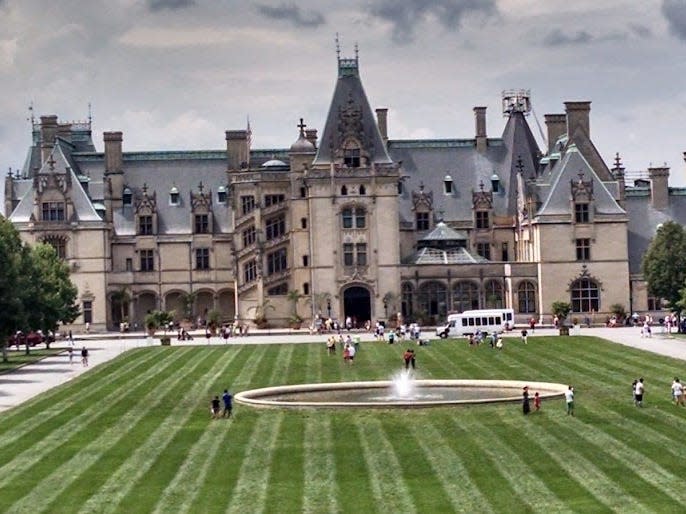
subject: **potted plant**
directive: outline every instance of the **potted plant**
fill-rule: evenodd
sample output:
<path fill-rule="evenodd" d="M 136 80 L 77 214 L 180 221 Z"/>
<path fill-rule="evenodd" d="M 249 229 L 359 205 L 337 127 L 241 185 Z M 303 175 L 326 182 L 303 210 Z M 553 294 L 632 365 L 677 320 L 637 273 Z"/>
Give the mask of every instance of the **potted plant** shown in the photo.
<path fill-rule="evenodd" d="M 162 345 L 170 345 L 170 338 L 166 335 L 167 327 L 173 320 L 173 312 L 156 310 L 147 314 L 144 319 L 144 323 L 149 335 L 153 337 L 155 333 L 161 326 L 164 335 L 160 339 Z"/>
<path fill-rule="evenodd" d="M 216 336 L 219 326 L 221 322 L 221 314 L 219 310 L 213 309 L 208 312 L 207 317 L 207 324 L 209 329 L 212 336 Z"/>
<path fill-rule="evenodd" d="M 300 329 L 303 319 L 298 313 L 297 310 L 299 300 L 304 297 L 296 290 L 288 291 L 287 298 L 292 304 L 292 309 L 291 315 L 289 319 L 289 327 L 293 329 Z"/>
<path fill-rule="evenodd" d="M 558 318 L 559 335 L 569 335 L 569 327 L 565 323 L 566 317 L 572 311 L 572 306 L 567 302 L 557 301 L 552 304 L 551 309 L 552 313 Z"/>
<path fill-rule="evenodd" d="M 266 311 L 269 309 L 275 310 L 275 307 L 271 305 L 269 299 L 265 299 L 264 301 L 248 309 L 254 311 L 253 321 L 258 328 L 262 329 L 268 327 L 268 321 L 266 315 Z"/>

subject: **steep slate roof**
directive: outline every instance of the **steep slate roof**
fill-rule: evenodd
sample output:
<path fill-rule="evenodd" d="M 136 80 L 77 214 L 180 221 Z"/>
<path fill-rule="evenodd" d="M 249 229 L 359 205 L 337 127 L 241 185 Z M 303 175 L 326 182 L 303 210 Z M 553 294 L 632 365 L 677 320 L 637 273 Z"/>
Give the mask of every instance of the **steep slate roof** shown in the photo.
<path fill-rule="evenodd" d="M 680 188 L 670 188 L 669 203 L 667 208 L 663 210 L 657 210 L 652 207 L 649 188 L 627 189 L 625 206 L 629 216 L 628 231 L 629 273 L 641 273 L 641 264 L 643 256 L 647 250 L 651 240 L 655 236 L 658 225 L 670 221 L 674 221 L 686 225 L 686 189 Z"/>
<path fill-rule="evenodd" d="M 542 177 L 541 188 L 547 195 L 544 199 L 542 206 L 536 214 L 537 216 L 558 215 L 570 214 L 571 190 L 571 182 L 579 180 L 579 174 L 583 173 L 582 177 L 586 182 L 590 178 L 593 183 L 593 200 L 595 212 L 599 214 L 612 214 L 621 215 L 626 213 L 615 200 L 610 192 L 575 145 L 570 145 L 567 149 L 562 160 L 556 163 L 552 168 L 549 175 Z M 545 184 L 549 179 L 549 183 Z"/>
<path fill-rule="evenodd" d="M 491 191 L 491 176 L 495 173 L 499 178 L 499 191 L 493 194 L 494 211 L 498 215 L 512 215 L 516 213 L 516 179 L 518 158 L 522 159 L 523 173 L 527 177 L 536 175 L 539 149 L 523 114 L 518 112 L 510 115 L 501 138 L 489 139 L 485 153 L 477 152 L 475 139 L 429 140 L 389 140 L 388 145 L 389 153 L 395 162 L 402 162 L 401 170 L 404 177 L 403 192 L 400 196 L 400 219 L 409 221 L 414 219 L 412 193 L 419 190 L 422 183 L 426 192 L 433 191 L 433 212 L 443 211 L 443 219 L 450 221 L 472 221 L 472 191 L 479 191 L 482 182 L 486 191 Z M 453 181 L 452 194 L 444 193 L 444 178 L 449 174 Z"/>
<path fill-rule="evenodd" d="M 362 143 L 370 155 L 372 163 L 390 164 L 391 160 L 386 150 L 373 113 L 360 80 L 358 66 L 358 59 L 338 59 L 338 78 L 317 153 L 313 165 L 331 164 L 334 157 L 333 152 L 337 149 L 342 147 L 345 142 L 340 131 L 341 113 L 354 109 L 359 110 L 359 126 L 366 139 Z"/>

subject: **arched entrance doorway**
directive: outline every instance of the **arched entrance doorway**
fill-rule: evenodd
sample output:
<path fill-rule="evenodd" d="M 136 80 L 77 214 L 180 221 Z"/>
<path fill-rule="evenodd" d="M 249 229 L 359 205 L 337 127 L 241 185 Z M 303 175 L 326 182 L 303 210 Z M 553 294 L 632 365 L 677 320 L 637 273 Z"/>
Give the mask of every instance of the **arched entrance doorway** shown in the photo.
<path fill-rule="evenodd" d="M 363 326 L 366 321 L 371 319 L 371 302 L 369 290 L 363 287 L 358 286 L 354 286 L 346 289 L 343 294 L 344 306 L 344 319 L 340 321 L 344 322 L 347 317 L 353 318 L 353 325 L 358 327 Z"/>

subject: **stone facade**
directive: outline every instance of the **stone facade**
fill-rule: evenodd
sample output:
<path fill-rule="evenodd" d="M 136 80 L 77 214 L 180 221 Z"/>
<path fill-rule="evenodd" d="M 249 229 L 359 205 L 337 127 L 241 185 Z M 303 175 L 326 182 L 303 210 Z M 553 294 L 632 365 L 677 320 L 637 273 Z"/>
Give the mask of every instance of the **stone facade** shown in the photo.
<path fill-rule="evenodd" d="M 629 183 L 618 159 L 610 171 L 593 144 L 590 133 L 590 102 L 565 102 L 566 113 L 546 115 L 548 146 L 541 152 L 527 122 L 531 101 L 527 91 L 505 91 L 502 100 L 507 123 L 500 137 L 488 137 L 484 107 L 474 107 L 475 137 L 465 139 L 389 140 L 387 108 L 372 111 L 361 83 L 357 59 L 339 59 L 335 94 L 321 132 L 299 124 L 299 136 L 289 149 L 252 150 L 250 129 L 225 131 L 225 150 L 125 153 L 122 132 L 104 132 L 104 152 L 96 151 L 89 123 L 59 123 L 56 116 L 43 116 L 33 127 L 33 141 L 22 171 L 6 179 L 5 210 L 26 241 L 52 243 L 71 266 L 84 311 L 73 328 L 115 329 L 123 319 L 141 328 L 145 314 L 154 309 L 174 310 L 176 319 L 203 320 L 214 309 L 224 321 L 254 322 L 262 313 L 272 326 L 285 326 L 299 318 L 308 324 L 316 316 L 365 320 L 404 318 L 431 324 L 449 312 L 475 308 L 513 307 L 518 321 L 549 315 L 553 301 L 570 301 L 577 315 L 603 319 L 614 303 L 642 313 L 660 305 L 648 297 L 640 272 L 640 249 L 645 250 L 657 223 L 680 218 L 682 191 L 668 188 L 668 168 L 649 169 L 646 179 Z"/>

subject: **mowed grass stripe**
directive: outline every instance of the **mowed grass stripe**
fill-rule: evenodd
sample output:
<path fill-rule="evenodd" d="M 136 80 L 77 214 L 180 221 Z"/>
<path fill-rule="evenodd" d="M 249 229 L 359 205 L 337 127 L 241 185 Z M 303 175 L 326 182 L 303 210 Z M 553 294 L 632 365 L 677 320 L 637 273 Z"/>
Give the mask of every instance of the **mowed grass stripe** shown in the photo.
<path fill-rule="evenodd" d="M 403 482 L 417 512 L 434 512 L 453 502 L 444 487 L 433 487 L 430 492 L 426 487 L 427 478 L 434 477 L 435 467 L 425 452 L 416 450 L 421 447 L 421 441 L 426 435 L 416 435 L 412 430 L 413 426 L 428 424 L 433 413 L 414 411 L 404 412 L 400 410 L 381 417 L 381 424 L 385 438 L 391 446 L 401 468 Z M 444 477 L 437 478 L 440 483 Z"/>
<path fill-rule="evenodd" d="M 592 449 L 578 443 L 577 438 L 568 438 L 568 432 L 558 430 L 548 431 L 534 422 L 527 426 L 527 437 L 532 438 L 546 451 L 551 459 L 569 474 L 577 478 L 600 502 L 613 511 L 637 513 L 650 512 L 648 508 L 640 503 L 638 498 L 633 496 L 638 484 L 632 480 L 635 470 L 627 469 L 623 464 L 613 457 L 606 454 L 599 455 Z M 543 416 L 544 414 L 532 414 L 532 416 Z M 560 426 L 560 422 L 555 425 Z"/>
<path fill-rule="evenodd" d="M 304 482 L 304 441 L 305 419 L 301 412 L 287 411 L 281 424 L 278 436 L 275 442 L 273 455 L 269 463 L 269 472 L 265 503 L 261 511 L 268 512 L 299 513 L 303 512 Z"/>
<path fill-rule="evenodd" d="M 125 384 L 143 370 L 147 369 L 150 361 L 156 357 L 152 353 L 144 358 L 138 357 L 138 361 L 130 362 L 124 358 L 125 365 L 108 368 L 102 379 L 96 380 L 90 385 L 75 380 L 51 390 L 50 400 L 45 400 L 42 396 L 26 403 L 29 408 L 18 411 L 12 409 L 7 415 L 13 422 L 0 436 L 0 465 L 3 465 L 8 454 L 4 449 L 11 445 L 13 453 L 22 448 L 32 448 L 36 441 L 53 432 L 56 428 L 83 416 L 83 404 L 99 404 L 104 400 L 103 395 L 120 385 Z M 80 377 L 95 373 L 91 371 Z M 97 376 L 101 371 L 97 366 Z"/>
<path fill-rule="evenodd" d="M 212 433 L 217 435 L 217 439 L 207 438 L 212 450 L 210 457 L 202 466 L 198 475 L 190 477 L 195 487 L 188 486 L 190 493 L 174 510 L 173 512 L 204 513 L 225 511 L 232 491 L 235 487 L 240 471 L 240 466 L 260 415 L 257 411 L 235 404 L 233 419 L 229 427 L 218 432 L 215 428 Z M 264 369 L 265 355 L 275 352 L 265 345 L 250 345 L 241 347 L 247 358 L 232 381 L 234 393 L 247 389 Z M 211 425 L 224 427 L 223 420 Z"/>
<path fill-rule="evenodd" d="M 182 436 L 183 440 L 177 441 L 183 453 L 178 452 L 175 460 L 180 460 L 176 473 L 171 479 L 163 483 L 157 479 L 158 488 L 164 486 L 157 496 L 151 495 L 149 485 L 143 485 L 144 493 L 156 501 L 153 512 L 161 514 L 187 511 L 194 495 L 194 491 L 200 487 L 207 477 L 207 470 L 214 454 L 222 446 L 218 447 L 217 442 L 222 441 L 232 428 L 228 425 L 233 421 L 223 421 L 213 422 L 207 412 L 207 404 L 203 402 L 193 413 L 193 419 L 184 426 Z M 223 373 L 234 373 L 244 367 L 250 354 L 248 350 L 234 347 L 222 354 L 221 359 L 226 360 L 228 367 Z M 174 441 L 170 446 L 172 449 L 178 445 Z M 212 385 L 212 390 L 216 390 L 217 382 Z M 230 383 L 230 390 L 234 392 L 233 385 Z"/>
<path fill-rule="evenodd" d="M 682 473 L 675 475 L 653 460 L 653 456 L 636 449 L 624 442 L 624 438 L 630 436 L 620 426 L 616 431 L 608 425 L 604 426 L 602 430 L 589 430 L 585 422 L 574 417 L 570 421 L 568 429 L 570 434 L 575 434 L 580 439 L 580 443 L 584 444 L 600 453 L 606 452 L 623 462 L 625 466 L 640 473 L 640 479 L 646 482 L 645 489 L 651 490 L 651 495 L 667 497 L 672 500 L 672 508 L 686 503 L 686 491 L 684 490 Z M 640 445 L 642 441 L 633 441 L 629 438 L 632 444 Z M 663 499 L 669 504 L 668 498 Z"/>
<path fill-rule="evenodd" d="M 369 472 L 366 478 L 370 483 L 376 504 L 385 506 L 387 512 L 400 513 L 412 513 L 417 512 L 413 499 L 408 490 L 407 485 L 403 479 L 402 468 L 399 462 L 398 457 L 386 436 L 379 419 L 354 419 L 361 445 L 358 450 L 365 461 Z M 352 447 L 350 451 L 356 451 Z"/>
<path fill-rule="evenodd" d="M 438 430 L 439 425 L 432 421 L 433 417 L 429 417 L 423 424 L 409 423 L 407 427 L 408 433 L 414 437 L 414 442 L 424 453 L 432 469 L 432 477 L 440 483 L 454 512 L 477 512 L 486 514 L 494 512 L 485 496 L 471 478 L 462 458 L 447 442 L 449 432 Z"/>
<path fill-rule="evenodd" d="M 306 345 L 307 349 L 307 353 L 304 367 L 305 379 L 307 383 L 319 383 L 323 382 L 323 365 L 322 361 L 326 350 L 322 350 L 322 346 L 318 343 L 316 344 L 310 344 Z"/>
<path fill-rule="evenodd" d="M 112 512 L 116 510 L 127 512 L 138 510 L 149 511 L 153 509 L 159 496 L 172 478 L 186 455 L 191 440 L 185 437 L 190 435 L 184 432 L 191 417 L 200 417 L 206 424 L 207 418 L 202 411 L 208 412 L 207 389 L 209 383 L 216 387 L 218 379 L 223 376 L 230 364 L 235 352 L 228 355 L 224 350 L 212 351 L 206 362 L 212 366 L 207 369 L 201 366 L 191 372 L 195 379 L 190 382 L 190 376 L 186 376 L 186 383 L 172 409 L 160 409 L 159 415 L 167 414 L 160 425 L 148 435 L 146 440 L 136 448 L 128 459 L 118 468 L 101 488 L 101 494 L 107 502 L 104 510 L 94 496 L 85 506 L 86 511 L 95 502 L 94 509 L 103 512 Z M 161 464 L 160 459 L 167 456 L 165 464 Z M 172 456 L 179 459 L 178 464 L 173 461 Z"/>
<path fill-rule="evenodd" d="M 535 512 L 554 511 L 565 511 L 565 500 L 573 495 L 576 500 L 582 499 L 584 508 L 595 510 L 603 506 L 591 494 L 583 491 L 583 485 L 552 462 L 546 452 L 533 441 L 526 438 L 523 434 L 524 427 L 520 426 L 518 430 L 505 429 L 502 424 L 502 419 L 517 414 L 508 412 L 490 414 L 488 421 L 473 417 L 471 429 L 471 437 L 484 453 L 490 456 L 497 465 L 499 470 L 506 478 L 522 502 Z M 460 423 L 459 419 L 454 420 L 465 431 L 465 426 Z M 526 422 L 522 415 L 522 423 Z"/>
<path fill-rule="evenodd" d="M 154 407 L 165 399 L 154 387 L 148 387 L 149 393 L 141 398 L 145 405 L 129 402 L 110 423 L 106 423 L 106 430 L 101 425 L 87 445 L 81 446 L 77 452 L 62 456 L 51 470 L 41 480 L 41 487 L 32 490 L 13 505 L 9 512 L 20 512 L 29 507 L 35 512 L 54 512 L 60 509 L 71 513 L 77 509 L 73 504 L 82 505 L 91 494 L 100 494 L 100 486 L 116 467 L 116 463 L 125 460 L 130 455 L 136 436 L 135 429 Z M 171 373 L 159 384 L 173 392 L 173 387 L 183 380 L 183 372 L 191 370 L 203 361 L 200 357 L 178 368 L 179 373 Z M 71 494 L 68 490 L 71 485 L 77 481 L 91 485 L 91 490 L 80 490 L 83 496 Z M 93 469 L 107 461 L 107 475 L 95 473 Z M 116 446 L 123 440 L 126 448 L 122 451 Z M 106 455 L 115 453 L 116 458 L 105 461 Z"/>
<path fill-rule="evenodd" d="M 55 424 L 52 431 L 46 434 L 37 434 L 33 445 L 28 448 L 20 446 L 16 449 L 18 453 L 7 453 L 11 459 L 0 468 L 0 506 L 2 503 L 2 492 L 10 483 L 14 484 L 13 493 L 18 494 L 20 488 L 16 487 L 18 477 L 29 473 L 33 476 L 45 476 L 51 472 L 50 466 L 45 465 L 49 463 L 56 467 L 76 452 L 76 448 L 91 441 L 99 435 L 99 428 L 90 429 L 90 427 L 99 427 L 102 419 L 113 419 L 130 408 L 127 399 L 133 398 L 146 383 L 154 383 L 174 372 L 174 365 L 182 356 L 180 351 L 168 354 L 154 365 L 149 367 L 141 377 L 137 386 L 123 384 L 115 385 L 111 393 L 104 398 L 112 400 L 106 403 L 108 409 L 103 409 L 104 402 L 91 403 L 87 408 L 77 404 L 74 408 L 78 413 L 60 425 Z M 39 417 L 41 413 L 35 413 L 34 417 Z"/>
<path fill-rule="evenodd" d="M 338 485 L 335 479 L 335 462 L 332 441 L 334 435 L 331 416 L 326 411 L 307 413 L 304 425 L 304 439 L 303 443 L 304 461 L 303 513 L 308 514 L 337 513 L 341 511 L 337 501 Z"/>
<path fill-rule="evenodd" d="M 230 501 L 226 513 L 231 514 L 243 514 L 247 512 L 264 512 L 269 481 L 268 476 L 274 452 L 274 448 L 285 414 L 279 410 L 262 414 L 258 419 L 246 448 L 246 452 L 242 461 L 236 485 L 229 495 Z"/>

